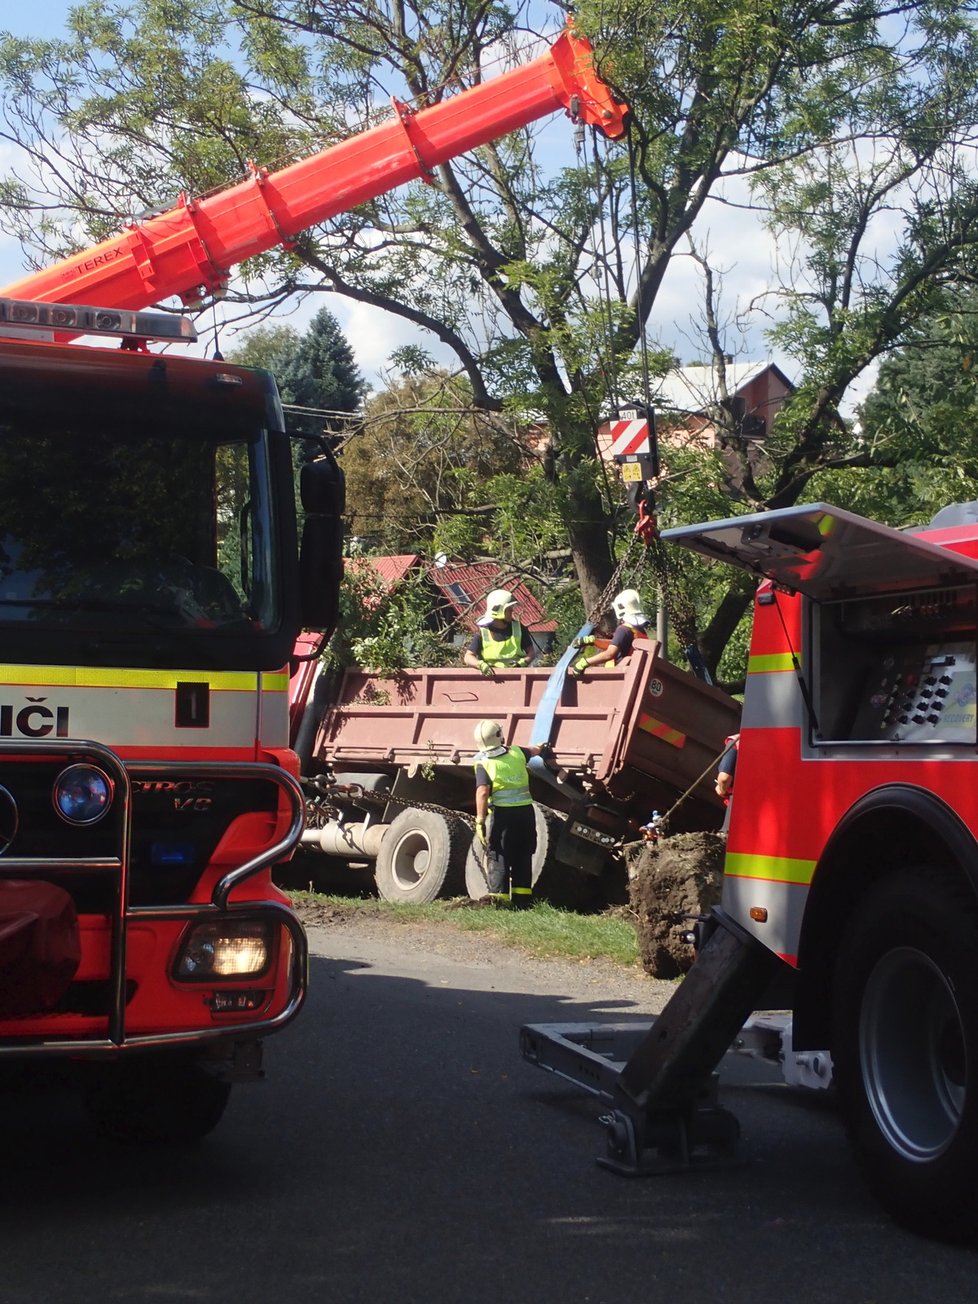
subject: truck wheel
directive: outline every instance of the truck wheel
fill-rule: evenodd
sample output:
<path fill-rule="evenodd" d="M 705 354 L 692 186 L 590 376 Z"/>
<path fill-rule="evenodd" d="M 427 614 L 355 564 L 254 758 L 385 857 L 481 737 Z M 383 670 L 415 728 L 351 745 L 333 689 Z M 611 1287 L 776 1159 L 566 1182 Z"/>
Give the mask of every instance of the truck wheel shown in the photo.
<path fill-rule="evenodd" d="M 378 893 L 384 899 L 392 902 L 424 904 L 443 896 L 458 895 L 462 885 L 464 860 L 469 844 L 468 830 L 461 821 L 435 812 L 409 808 L 397 815 L 384 835 L 376 861 L 374 875 Z"/>
<path fill-rule="evenodd" d="M 83 1099 L 86 1110 L 100 1133 L 119 1141 L 141 1143 L 171 1143 L 196 1141 L 208 1134 L 218 1123 L 223 1115 L 230 1093 L 230 1084 L 216 1078 L 191 1061 L 169 1057 L 149 1056 L 102 1069 L 84 1091 Z"/>
<path fill-rule="evenodd" d="M 554 854 L 563 822 L 561 816 L 535 802 L 536 847 L 532 862 L 532 879 L 535 896 L 556 906 L 568 909 L 577 909 L 584 905 L 592 888 L 588 877 L 575 868 L 556 861 Z M 487 881 L 481 867 L 481 855 L 479 846 L 473 840 L 465 865 L 465 885 L 468 895 L 476 900 L 488 893 Z"/>
<path fill-rule="evenodd" d="M 897 871 L 869 891 L 845 935 L 836 972 L 833 1075 L 851 1144 L 879 1201 L 898 1222 L 918 1233 L 948 1241 L 971 1239 L 978 1231 L 978 1184 L 974 1181 L 978 1153 L 978 908 L 972 895 L 935 867 Z"/>

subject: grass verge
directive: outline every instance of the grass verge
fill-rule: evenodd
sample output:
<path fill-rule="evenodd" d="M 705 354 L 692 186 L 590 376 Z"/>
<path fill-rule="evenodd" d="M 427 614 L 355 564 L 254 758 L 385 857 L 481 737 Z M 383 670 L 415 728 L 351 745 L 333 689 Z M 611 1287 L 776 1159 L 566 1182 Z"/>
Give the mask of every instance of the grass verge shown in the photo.
<path fill-rule="evenodd" d="M 395 920 L 452 927 L 465 932 L 482 933 L 540 958 L 564 958 L 582 961 L 601 957 L 626 968 L 640 968 L 640 959 L 634 923 L 618 911 L 597 915 L 582 915 L 557 909 L 544 902 L 537 902 L 531 910 L 511 912 L 503 910 L 467 908 L 466 899 L 433 902 L 427 905 L 402 905 L 372 898 L 363 899 L 294 891 L 291 895 L 299 908 L 304 904 L 332 909 L 346 916 L 385 917 Z"/>

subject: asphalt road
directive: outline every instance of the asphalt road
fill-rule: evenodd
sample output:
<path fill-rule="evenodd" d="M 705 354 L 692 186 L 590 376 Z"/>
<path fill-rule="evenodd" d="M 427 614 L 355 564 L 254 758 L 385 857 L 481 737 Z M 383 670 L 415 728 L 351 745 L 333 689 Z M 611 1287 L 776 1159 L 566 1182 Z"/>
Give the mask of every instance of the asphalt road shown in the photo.
<path fill-rule="evenodd" d="M 595 1164 L 604 1147 L 599 1104 L 520 1060 L 516 1035 L 523 1022 L 633 1020 L 655 1005 L 656 988 L 616 984 L 588 966 L 527 964 L 513 956 L 343 930 L 312 933 L 314 955 L 310 1001 L 294 1025 L 267 1044 L 267 1083 L 237 1089 L 220 1130 L 194 1151 L 130 1151 L 107 1147 L 92 1135 L 73 1102 L 57 1096 L 0 1097 L 2 1161 L 1 1304 L 86 1304 L 90 1301 L 388 1304 L 702 1304 L 708 1301 L 972 1304 L 978 1281 L 978 1253 L 922 1241 L 889 1224 L 863 1189 L 850 1162 L 839 1125 L 823 1098 L 796 1094 L 777 1084 L 767 1066 L 739 1058 L 724 1066 L 724 1101 L 742 1121 L 744 1165 L 719 1171 L 634 1180 L 617 1177 Z"/>

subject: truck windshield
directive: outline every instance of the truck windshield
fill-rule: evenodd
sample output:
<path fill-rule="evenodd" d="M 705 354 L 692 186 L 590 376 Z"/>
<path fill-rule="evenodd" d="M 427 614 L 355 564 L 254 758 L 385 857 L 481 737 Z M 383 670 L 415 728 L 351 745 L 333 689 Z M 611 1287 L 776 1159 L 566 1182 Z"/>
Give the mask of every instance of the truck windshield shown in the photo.
<path fill-rule="evenodd" d="M 111 641 L 144 637 L 183 649 L 170 654 L 186 663 L 188 642 L 213 647 L 274 631 L 281 619 L 267 436 L 255 408 L 171 402 L 164 393 L 153 403 L 144 392 L 139 406 L 102 393 L 85 404 L 70 390 L 17 395 L 15 386 L 0 393 L 0 629 L 27 631 L 70 634 Z"/>

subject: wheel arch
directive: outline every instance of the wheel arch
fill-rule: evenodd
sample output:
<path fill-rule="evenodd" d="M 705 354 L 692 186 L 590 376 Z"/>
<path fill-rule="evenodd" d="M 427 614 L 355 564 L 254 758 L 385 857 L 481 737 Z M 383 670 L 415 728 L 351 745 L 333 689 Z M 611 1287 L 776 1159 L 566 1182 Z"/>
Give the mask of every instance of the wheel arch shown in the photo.
<path fill-rule="evenodd" d="M 830 1043 L 833 1019 L 832 1008 L 833 972 L 845 923 L 867 891 L 892 870 L 915 863 L 940 861 L 966 885 L 978 901 L 978 841 L 953 807 L 928 790 L 907 784 L 890 784 L 861 796 L 840 821 L 817 862 L 802 921 L 793 1025 L 793 1044 L 799 1049 L 826 1048 Z"/>

